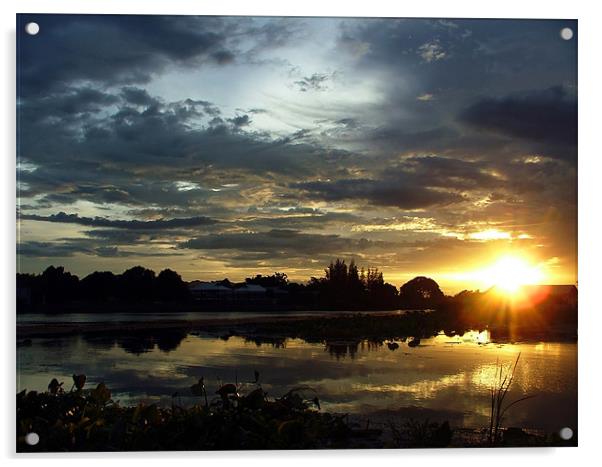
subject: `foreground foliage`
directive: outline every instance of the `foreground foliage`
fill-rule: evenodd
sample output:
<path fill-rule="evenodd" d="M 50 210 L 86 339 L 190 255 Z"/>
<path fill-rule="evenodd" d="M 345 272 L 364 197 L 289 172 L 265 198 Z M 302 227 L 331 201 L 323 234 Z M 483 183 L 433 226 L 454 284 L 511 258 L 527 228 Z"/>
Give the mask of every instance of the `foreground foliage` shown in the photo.
<path fill-rule="evenodd" d="M 528 433 L 519 428 L 498 429 L 493 443 L 488 440 L 489 430 L 452 429 L 447 421 L 437 422 L 409 420 L 400 424 L 390 420 L 386 430 L 367 424 L 359 429 L 357 423 L 350 423 L 347 416 L 321 412 L 320 400 L 310 387 L 297 387 L 278 398 L 269 398 L 259 382 L 259 373 L 255 372 L 255 380 L 246 384 L 223 384 L 212 398 L 207 393 L 203 378 L 190 387 L 190 394 L 198 400 L 193 407 L 183 407 L 175 403 L 181 398 L 176 392 L 171 407 L 161 407 L 155 404 L 141 404 L 131 407 L 125 407 L 112 400 L 109 388 L 102 382 L 92 389 L 85 389 L 86 375 L 73 375 L 73 386 L 66 392 L 62 382 L 52 379 L 47 392 L 23 391 L 17 394 L 17 452 L 225 450 L 292 449 L 396 448 L 484 447 L 489 446 L 577 446 L 577 440 L 563 441 L 555 434 L 542 436 Z M 25 440 L 30 432 L 39 435 L 39 443 L 31 447 Z"/>
<path fill-rule="evenodd" d="M 319 412 L 319 401 L 309 388 L 296 388 L 279 398 L 271 400 L 259 385 L 244 396 L 238 394 L 238 388 L 232 384 L 224 385 L 212 401 L 208 401 L 202 380 L 191 388 L 193 394 L 199 396 L 200 404 L 186 409 L 175 404 L 170 408 L 141 404 L 135 407 L 123 407 L 112 400 L 110 390 L 102 383 L 90 390 L 82 389 L 82 375 L 74 375 L 74 391 L 63 392 L 61 383 L 54 379 L 45 393 L 23 391 L 17 395 L 17 450 L 21 452 L 65 451 L 205 450 L 349 448 L 353 433 L 341 417 Z M 25 435 L 33 432 L 39 435 L 40 443 L 30 447 L 25 441 Z"/>

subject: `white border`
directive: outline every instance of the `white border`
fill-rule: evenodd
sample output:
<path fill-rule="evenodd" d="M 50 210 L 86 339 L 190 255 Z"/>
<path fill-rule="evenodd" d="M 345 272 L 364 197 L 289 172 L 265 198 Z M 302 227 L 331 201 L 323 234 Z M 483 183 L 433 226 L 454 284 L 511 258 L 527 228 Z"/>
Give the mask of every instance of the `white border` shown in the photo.
<path fill-rule="evenodd" d="M 600 12 L 594 2 L 505 0 L 496 2 L 469 0 L 433 0 L 414 2 L 375 0 L 366 1 L 350 0 L 333 1 L 308 0 L 293 3 L 280 0 L 199 1 L 169 0 L 89 0 L 81 1 L 5 0 L 0 3 L 3 45 L 1 68 L 3 108 L 0 113 L 3 148 L 1 163 L 3 182 L 0 186 L 3 227 L 1 231 L 3 248 L 0 287 L 4 305 L 0 311 L 3 322 L 4 377 L 2 381 L 0 452 L 10 463 L 15 462 L 14 447 L 15 329 L 14 307 L 15 243 L 15 12 L 48 13 L 107 13 L 324 16 L 365 16 L 527 18 L 562 18 L 579 20 L 579 281 L 580 307 L 579 344 L 579 449 L 541 449 L 393 451 L 349 451 L 260 453 L 250 452 L 204 453 L 145 453 L 33 456 L 20 456 L 25 465 L 42 462 L 47 465 L 84 464 L 88 467 L 104 465 L 108 459 L 119 464 L 142 459 L 147 466 L 163 465 L 168 458 L 178 458 L 177 463 L 196 464 L 205 460 L 216 466 L 231 461 L 248 467 L 272 465 L 287 466 L 305 465 L 309 462 L 343 462 L 349 466 L 365 465 L 367 461 L 382 463 L 419 463 L 428 465 L 429 461 L 445 464 L 469 463 L 506 466 L 517 460 L 554 466 L 586 462 L 589 455 L 599 457 L 597 450 L 600 444 L 600 391 L 602 387 L 599 367 L 601 315 L 599 300 L 602 260 L 600 249 L 602 182 L 599 145 L 601 96 L 600 88 L 602 43 L 599 24 Z"/>

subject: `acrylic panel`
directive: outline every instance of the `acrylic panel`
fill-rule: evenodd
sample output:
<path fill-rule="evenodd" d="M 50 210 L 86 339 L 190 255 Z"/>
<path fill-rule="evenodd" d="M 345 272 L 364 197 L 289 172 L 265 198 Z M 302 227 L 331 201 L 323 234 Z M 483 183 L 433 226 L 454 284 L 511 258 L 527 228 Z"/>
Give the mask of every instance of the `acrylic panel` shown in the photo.
<path fill-rule="evenodd" d="M 576 446 L 577 436 L 577 20 L 165 16 L 22 14 L 17 15 L 17 451 L 22 452 Z"/>

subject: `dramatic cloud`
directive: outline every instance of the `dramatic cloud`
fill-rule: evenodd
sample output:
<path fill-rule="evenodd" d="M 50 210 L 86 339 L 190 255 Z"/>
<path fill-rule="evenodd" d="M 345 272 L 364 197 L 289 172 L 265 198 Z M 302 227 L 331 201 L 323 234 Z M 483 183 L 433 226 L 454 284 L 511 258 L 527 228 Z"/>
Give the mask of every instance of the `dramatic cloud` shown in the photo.
<path fill-rule="evenodd" d="M 299 183 L 294 186 L 306 191 L 309 197 L 321 199 L 328 201 L 355 200 L 364 200 L 373 204 L 385 206 L 392 206 L 410 210 L 427 208 L 437 205 L 445 205 L 460 201 L 462 197 L 456 193 L 445 192 L 419 186 L 412 184 L 404 185 L 403 181 L 391 179 L 387 180 L 361 179 L 342 179 L 331 182 L 324 182 L 320 181 Z"/>
<path fill-rule="evenodd" d="M 392 243 L 380 241 L 372 241 L 365 238 L 354 239 L 342 237 L 338 235 L 312 234 L 305 233 L 294 230 L 274 229 L 266 232 L 214 234 L 194 238 L 180 244 L 180 248 L 202 250 L 221 250 L 234 253 L 227 254 L 222 258 L 227 258 L 233 255 L 235 260 L 250 261 L 248 260 L 263 261 L 273 259 L 277 260 L 298 258 L 317 257 L 324 261 L 337 255 L 358 255 L 367 251 L 393 247 Z"/>
<path fill-rule="evenodd" d="M 122 250 L 115 246 L 102 246 L 95 242 L 82 239 L 75 239 L 58 242 L 45 242 L 27 241 L 23 242 L 19 245 L 17 250 L 19 255 L 36 258 L 63 258 L 72 257 L 75 255 L 89 255 L 107 258 L 128 257 L 146 258 L 151 257 L 161 257 L 178 255 L 178 252 L 150 251 L 132 251 Z"/>
<path fill-rule="evenodd" d="M 105 227 L 138 230 L 153 230 L 164 229 L 185 228 L 203 226 L 215 224 L 215 220 L 205 217 L 200 217 L 176 219 L 162 219 L 145 221 L 135 220 L 115 220 L 99 217 L 90 218 L 88 217 L 81 217 L 76 214 L 67 214 L 63 212 L 58 212 L 60 213 L 48 216 L 43 216 L 32 214 L 21 214 L 20 218 L 24 220 L 32 220 L 59 223 L 69 223 L 97 227 Z"/>
<path fill-rule="evenodd" d="M 90 253 L 91 250 L 70 244 L 50 242 L 24 241 L 17 245 L 17 253 L 22 256 L 27 256 L 35 258 L 70 257 L 77 253 Z"/>
<path fill-rule="evenodd" d="M 134 87 L 124 87 L 121 94 L 125 102 L 138 106 L 148 107 L 159 104 L 157 99 L 151 97 L 145 89 Z"/>
<path fill-rule="evenodd" d="M 230 170 L 223 183 L 236 177 L 239 171 L 256 174 L 269 178 L 271 173 L 303 175 L 314 173 L 345 152 L 322 147 L 314 142 L 303 142 L 290 138 L 274 138 L 252 131 L 244 131 L 252 122 L 247 114 L 225 120 L 218 117 L 222 113 L 211 102 L 189 99 L 165 104 L 139 88 L 126 88 L 117 95 L 101 95 L 111 105 L 93 117 L 72 113 L 64 116 L 63 106 L 49 105 L 40 110 L 46 99 L 22 103 L 21 158 L 34 168 L 20 172 L 21 196 L 34 196 L 44 192 L 48 201 L 67 203 L 85 199 L 98 202 L 137 204 L 159 203 L 173 205 L 190 204 L 195 197 L 215 196 L 214 186 L 203 186 L 203 174 L 218 168 Z M 183 183 L 200 188 L 192 193 L 182 189 Z"/>
<path fill-rule="evenodd" d="M 554 20 L 536 21 L 348 18 L 272 18 L 168 16 L 18 15 L 18 176 L 19 270 L 37 272 L 54 260 L 81 275 L 98 268 L 120 271 L 135 264 L 176 269 L 187 279 L 243 278 L 250 273 L 283 270 L 296 280 L 321 273 L 324 263 L 337 256 L 354 257 L 367 266 L 380 266 L 390 280 L 402 280 L 412 273 L 440 274 L 507 248 L 519 248 L 547 266 L 555 281 L 572 282 L 576 276 L 576 42 L 561 40 L 559 30 L 566 26 L 578 32 L 575 21 Z M 33 20 L 42 26 L 37 36 L 26 35 L 22 25 Z"/>
<path fill-rule="evenodd" d="M 545 90 L 500 98 L 486 98 L 472 105 L 462 112 L 461 119 L 465 122 L 476 127 L 501 134 L 525 139 L 548 145 L 559 144 L 570 147 L 576 147 L 577 139 L 577 107 L 576 96 L 568 94 L 564 87 L 554 87 Z"/>
<path fill-rule="evenodd" d="M 379 178 L 345 178 L 336 180 L 303 182 L 292 185 L 295 188 L 303 190 L 305 195 L 313 199 L 322 199 L 326 201 L 362 200 L 374 205 L 395 207 L 408 210 L 423 209 L 463 202 L 467 199 L 466 191 L 477 193 L 495 189 L 503 189 L 510 186 L 502 177 L 493 173 L 493 169 L 487 164 L 437 156 L 406 157 L 382 173 L 375 173 Z"/>
<path fill-rule="evenodd" d="M 20 40 L 21 52 L 28 62 L 22 64 L 20 79 L 25 94 L 30 95 L 58 88 L 67 82 L 88 81 L 106 84 L 135 83 L 145 83 L 150 81 L 153 74 L 164 69 L 171 64 L 183 66 L 194 66 L 204 62 L 222 64 L 231 62 L 236 54 L 228 46 L 228 30 L 236 25 L 234 20 L 223 20 L 219 18 L 206 18 L 201 29 L 195 18 L 181 16 L 91 15 L 86 17 L 67 15 L 21 15 L 19 24 L 23 25 L 33 19 L 44 26 L 38 41 Z"/>

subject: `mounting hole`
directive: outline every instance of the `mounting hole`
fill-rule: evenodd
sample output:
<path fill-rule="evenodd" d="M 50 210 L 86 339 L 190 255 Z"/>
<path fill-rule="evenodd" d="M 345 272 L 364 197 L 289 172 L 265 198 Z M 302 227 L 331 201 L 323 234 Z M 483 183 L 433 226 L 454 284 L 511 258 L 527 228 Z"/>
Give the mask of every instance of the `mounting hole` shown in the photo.
<path fill-rule="evenodd" d="M 25 441 L 28 445 L 33 446 L 37 445 L 39 443 L 40 439 L 39 435 L 34 432 L 30 432 L 32 433 L 28 433 L 25 437 Z"/>
<path fill-rule="evenodd" d="M 30 35 L 36 35 L 39 33 L 40 29 L 38 23 L 34 22 L 30 22 L 25 25 L 25 32 Z"/>
<path fill-rule="evenodd" d="M 570 440 L 573 436 L 573 431 L 572 429 L 568 427 L 564 427 L 559 431 L 559 435 L 561 439 L 566 440 Z"/>
<path fill-rule="evenodd" d="M 562 29 L 561 28 L 560 35 L 562 39 L 567 41 L 572 39 L 573 37 L 573 30 L 570 28 L 566 27 Z"/>

